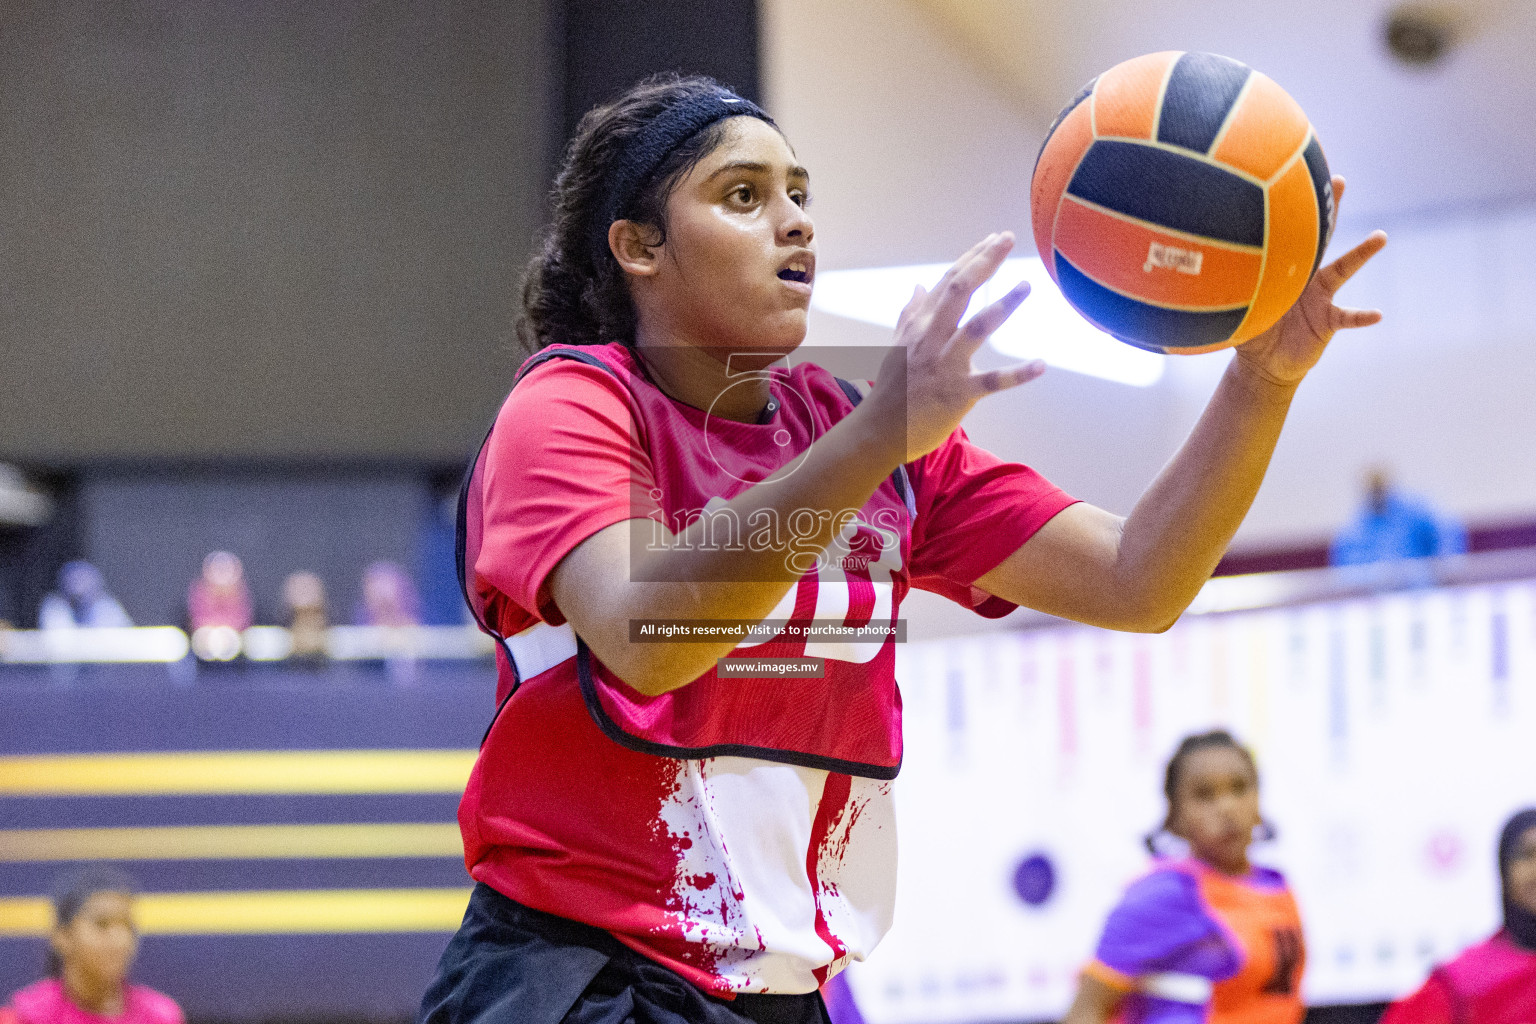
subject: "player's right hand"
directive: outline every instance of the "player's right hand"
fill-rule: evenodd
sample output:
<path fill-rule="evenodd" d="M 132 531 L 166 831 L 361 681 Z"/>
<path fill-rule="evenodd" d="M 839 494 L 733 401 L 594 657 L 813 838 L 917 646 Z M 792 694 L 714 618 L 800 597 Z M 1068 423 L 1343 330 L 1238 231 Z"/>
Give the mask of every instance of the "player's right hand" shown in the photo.
<path fill-rule="evenodd" d="M 1044 361 L 1035 360 L 977 374 L 970 365 L 974 353 L 1009 317 L 1030 292 L 1025 281 L 960 325 L 960 321 L 976 290 L 994 275 L 1014 245 L 1014 235 L 1005 232 L 989 236 L 958 259 L 930 292 L 919 286 L 900 316 L 895 334 L 896 349 L 886 358 L 865 405 L 899 431 L 904 420 L 906 439 L 903 461 L 911 461 L 937 448 L 958 426 L 969 409 L 984 396 L 1031 381 L 1045 372 Z"/>

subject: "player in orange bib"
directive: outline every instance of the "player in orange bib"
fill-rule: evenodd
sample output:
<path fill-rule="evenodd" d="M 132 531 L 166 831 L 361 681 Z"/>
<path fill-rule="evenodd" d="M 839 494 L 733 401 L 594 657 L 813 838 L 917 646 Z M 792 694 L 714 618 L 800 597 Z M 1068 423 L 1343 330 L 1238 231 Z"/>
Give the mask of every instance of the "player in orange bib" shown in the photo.
<path fill-rule="evenodd" d="M 1248 849 L 1256 832 L 1267 830 L 1259 810 L 1257 769 L 1251 754 L 1224 730 L 1186 737 L 1167 766 L 1165 783 L 1169 811 L 1162 830 L 1188 843 L 1188 857 L 1159 860 L 1152 871 L 1132 884 L 1108 918 L 1095 957 L 1083 971 L 1078 995 L 1063 1024 L 1272 1024 L 1298 1024 L 1306 1012 L 1299 991 L 1306 953 L 1298 907 L 1281 873 L 1249 863 Z"/>

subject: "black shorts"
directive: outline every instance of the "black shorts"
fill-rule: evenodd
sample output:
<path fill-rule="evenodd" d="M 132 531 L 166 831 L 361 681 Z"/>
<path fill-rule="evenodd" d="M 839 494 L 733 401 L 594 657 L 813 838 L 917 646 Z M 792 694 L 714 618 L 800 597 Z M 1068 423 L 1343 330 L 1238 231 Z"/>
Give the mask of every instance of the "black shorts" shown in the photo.
<path fill-rule="evenodd" d="M 485 885 L 476 884 L 462 924 L 445 951 L 423 999 L 418 1024 L 831 1024 L 819 993 L 792 995 L 738 995 L 733 1001 L 711 997 L 673 971 L 628 948 L 601 929 L 525 907 Z"/>

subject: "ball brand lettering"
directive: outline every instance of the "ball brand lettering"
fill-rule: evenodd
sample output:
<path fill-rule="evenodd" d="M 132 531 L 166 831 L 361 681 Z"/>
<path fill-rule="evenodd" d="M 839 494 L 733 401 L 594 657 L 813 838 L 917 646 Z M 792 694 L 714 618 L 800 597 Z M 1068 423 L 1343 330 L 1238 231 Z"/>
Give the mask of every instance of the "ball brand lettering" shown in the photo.
<path fill-rule="evenodd" d="M 1143 267 L 1144 273 L 1149 273 L 1158 268 L 1172 269 L 1177 272 L 1192 275 L 1200 274 L 1204 255 L 1202 251 L 1185 249 L 1173 246 L 1151 242 Z"/>

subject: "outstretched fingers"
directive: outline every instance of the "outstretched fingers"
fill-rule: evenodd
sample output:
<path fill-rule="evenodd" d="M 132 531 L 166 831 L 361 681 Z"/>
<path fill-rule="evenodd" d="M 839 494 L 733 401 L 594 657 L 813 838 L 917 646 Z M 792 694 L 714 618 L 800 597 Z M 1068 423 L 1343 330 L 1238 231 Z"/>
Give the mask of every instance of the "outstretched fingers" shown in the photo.
<path fill-rule="evenodd" d="M 1008 367 L 972 374 L 970 379 L 979 398 L 1018 386 L 1040 377 L 1046 371 L 1046 363 L 1042 360 L 1036 359 Z"/>
<path fill-rule="evenodd" d="M 987 247 L 997 238 L 995 233 L 986 237 L 974 245 L 949 266 L 932 289 L 925 289 L 920 284 L 903 317 L 907 311 L 912 311 L 914 316 L 921 312 L 932 312 L 928 308 L 941 299 L 957 276 Z"/>
<path fill-rule="evenodd" d="M 1373 309 L 1368 310 L 1349 308 L 1343 308 L 1335 306 L 1331 308 L 1330 318 L 1332 330 L 1360 328 L 1373 325 L 1381 321 L 1383 317 L 1382 311 Z"/>
<path fill-rule="evenodd" d="M 1330 298 L 1373 257 L 1383 249 L 1387 241 L 1386 233 L 1378 230 L 1334 261 L 1319 269 L 1316 280 Z"/>
<path fill-rule="evenodd" d="M 1030 285 L 1026 280 L 1013 287 L 1008 293 L 973 316 L 951 339 L 951 350 L 969 357 L 994 333 L 1006 322 L 1030 293 Z"/>
<path fill-rule="evenodd" d="M 907 323 L 920 314 L 928 293 L 920 283 L 915 288 L 912 296 L 899 315 L 896 329 L 899 337 Z"/>
<path fill-rule="evenodd" d="M 958 325 L 976 290 L 994 275 L 1013 246 L 1013 236 L 1009 231 L 989 236 L 984 242 L 973 248 L 950 268 L 932 292 L 932 323 L 939 328 L 946 343 Z"/>

